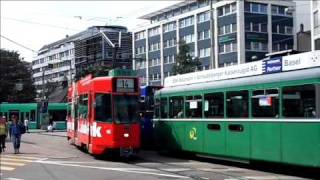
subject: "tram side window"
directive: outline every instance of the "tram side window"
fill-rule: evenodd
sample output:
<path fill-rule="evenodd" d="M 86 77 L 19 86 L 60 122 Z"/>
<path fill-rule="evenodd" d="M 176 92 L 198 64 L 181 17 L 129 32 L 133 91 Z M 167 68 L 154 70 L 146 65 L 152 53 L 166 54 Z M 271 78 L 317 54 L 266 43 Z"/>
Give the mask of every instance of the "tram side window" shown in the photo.
<path fill-rule="evenodd" d="M 79 100 L 78 109 L 80 118 L 87 118 L 88 112 L 88 96 L 87 94 L 85 95 L 80 95 Z"/>
<path fill-rule="evenodd" d="M 239 118 L 244 117 L 248 117 L 248 91 L 236 91 L 234 92 L 227 92 L 227 117 Z"/>
<path fill-rule="evenodd" d="M 187 97 L 186 98 L 185 104 L 186 110 L 186 118 L 201 118 L 202 116 L 202 97 L 200 96 L 189 96 Z"/>
<path fill-rule="evenodd" d="M 160 114 L 161 118 L 167 118 L 168 116 L 168 109 L 169 109 L 168 107 L 167 98 L 161 98 L 160 105 Z"/>
<path fill-rule="evenodd" d="M 111 95 L 109 94 L 96 94 L 96 102 L 95 113 L 95 117 L 96 121 L 105 122 L 112 122 L 111 109 L 112 111 L 111 104 Z"/>
<path fill-rule="evenodd" d="M 36 121 L 35 115 L 35 113 L 36 115 L 35 110 L 31 110 L 31 113 L 29 121 Z"/>
<path fill-rule="evenodd" d="M 211 94 L 206 94 L 204 97 L 204 116 L 207 118 L 223 118 L 224 116 L 224 94 L 222 93 L 213 93 Z"/>
<path fill-rule="evenodd" d="M 316 108 L 315 103 L 316 105 L 315 99 L 316 101 L 315 94 L 315 86 L 313 85 L 303 85 L 299 86 L 283 87 L 283 116 L 285 117 L 300 118 L 298 117 L 311 118 L 315 118 L 316 116 Z"/>
<path fill-rule="evenodd" d="M 279 116 L 279 93 L 277 89 L 268 89 L 266 90 L 259 90 L 253 91 L 252 97 L 252 116 L 255 117 L 267 117 L 278 118 Z"/>
<path fill-rule="evenodd" d="M 171 99 L 170 97 L 169 103 L 170 101 L 169 106 L 170 110 L 169 115 L 170 118 L 183 118 L 183 113 L 184 115 L 183 110 L 184 112 L 183 107 L 183 97 L 172 97 Z"/>

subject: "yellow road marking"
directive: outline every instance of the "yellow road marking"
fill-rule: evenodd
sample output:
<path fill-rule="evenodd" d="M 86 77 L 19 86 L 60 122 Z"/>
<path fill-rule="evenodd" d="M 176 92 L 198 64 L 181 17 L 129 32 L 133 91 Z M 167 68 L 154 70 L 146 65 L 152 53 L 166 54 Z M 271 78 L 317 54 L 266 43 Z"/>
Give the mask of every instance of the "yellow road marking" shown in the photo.
<path fill-rule="evenodd" d="M 27 164 L 21 163 L 9 162 L 3 161 L 5 162 L 0 162 L 0 165 L 8 165 L 19 166 L 23 166 Z"/>
<path fill-rule="evenodd" d="M 24 162 L 33 162 L 33 160 L 20 159 L 8 158 L 2 158 L 1 156 L 0 160 L 1 162 L 4 161 L 11 161 Z"/>
<path fill-rule="evenodd" d="M 0 166 L 0 170 L 11 171 L 15 169 L 16 168 L 4 166 Z"/>

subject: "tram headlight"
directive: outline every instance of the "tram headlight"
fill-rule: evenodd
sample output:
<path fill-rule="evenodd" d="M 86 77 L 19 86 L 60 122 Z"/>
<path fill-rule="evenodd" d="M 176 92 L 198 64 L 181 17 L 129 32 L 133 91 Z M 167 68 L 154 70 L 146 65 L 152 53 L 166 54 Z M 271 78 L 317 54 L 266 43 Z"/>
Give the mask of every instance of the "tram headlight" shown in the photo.
<path fill-rule="evenodd" d="M 129 136 L 128 132 L 127 134 L 126 132 L 124 135 L 125 138 L 128 138 Z"/>
<path fill-rule="evenodd" d="M 112 133 L 111 129 L 107 129 L 106 132 L 108 135 L 111 135 Z"/>

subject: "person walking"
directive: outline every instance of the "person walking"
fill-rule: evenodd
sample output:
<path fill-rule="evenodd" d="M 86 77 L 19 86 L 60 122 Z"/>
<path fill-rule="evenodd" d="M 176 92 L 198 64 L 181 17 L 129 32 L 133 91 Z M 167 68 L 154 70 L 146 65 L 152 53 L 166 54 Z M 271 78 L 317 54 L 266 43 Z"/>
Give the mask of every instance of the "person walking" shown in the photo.
<path fill-rule="evenodd" d="M 0 153 L 5 151 L 6 146 L 5 145 L 5 140 L 7 136 L 7 128 L 6 119 L 4 115 L 1 119 L 0 117 Z"/>
<path fill-rule="evenodd" d="M 29 133 L 29 129 L 28 126 L 29 120 L 26 118 L 25 117 L 24 123 L 25 129 L 26 127 L 26 132 Z"/>
<path fill-rule="evenodd" d="M 20 147 L 21 135 L 24 133 L 25 129 L 23 125 L 24 124 L 19 123 L 17 117 L 18 116 L 13 115 L 12 118 L 12 124 L 10 125 L 9 132 L 13 143 L 14 151 L 15 154 L 20 153 L 19 151 Z"/>

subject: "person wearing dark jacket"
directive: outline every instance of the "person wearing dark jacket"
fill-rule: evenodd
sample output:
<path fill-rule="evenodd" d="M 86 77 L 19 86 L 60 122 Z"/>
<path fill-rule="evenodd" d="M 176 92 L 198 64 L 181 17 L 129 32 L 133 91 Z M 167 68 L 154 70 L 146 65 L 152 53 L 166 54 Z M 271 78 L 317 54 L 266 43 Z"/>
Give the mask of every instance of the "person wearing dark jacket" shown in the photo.
<path fill-rule="evenodd" d="M 12 116 L 12 124 L 10 126 L 9 131 L 14 148 L 14 153 L 16 154 L 21 152 L 19 152 L 20 146 L 21 136 L 23 132 L 22 128 L 23 128 L 21 123 L 19 123 L 16 116 Z"/>

